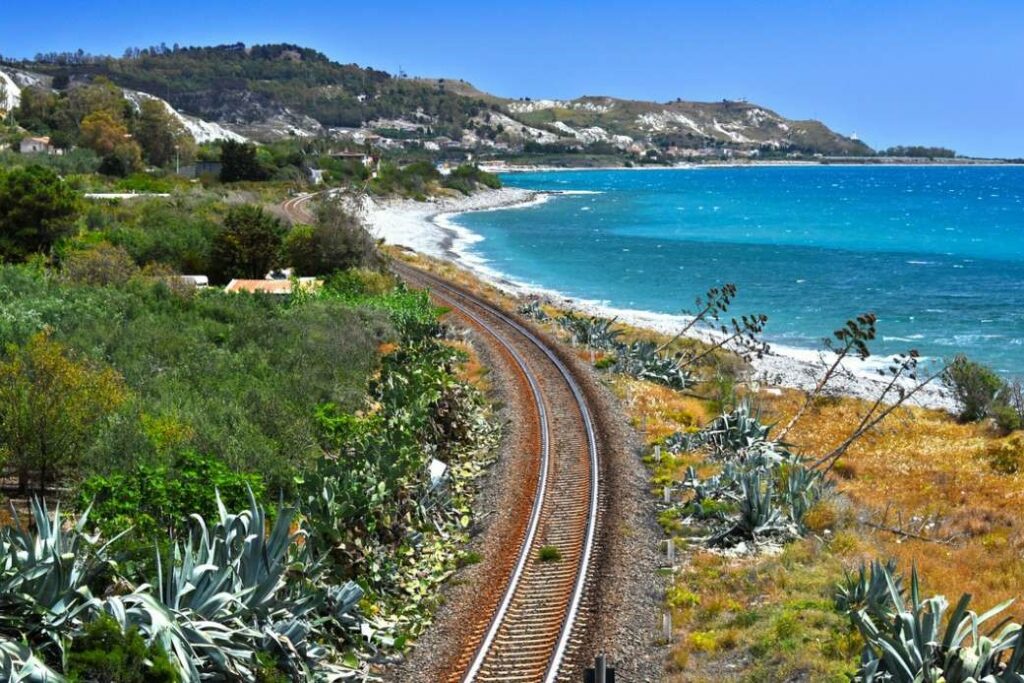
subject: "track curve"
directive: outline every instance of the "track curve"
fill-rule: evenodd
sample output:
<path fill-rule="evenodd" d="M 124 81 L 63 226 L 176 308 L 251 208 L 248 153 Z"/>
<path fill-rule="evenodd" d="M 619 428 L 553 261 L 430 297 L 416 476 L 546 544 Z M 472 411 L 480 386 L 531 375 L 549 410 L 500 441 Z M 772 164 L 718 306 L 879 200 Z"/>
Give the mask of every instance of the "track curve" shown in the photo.
<path fill-rule="evenodd" d="M 586 598 L 592 591 L 594 559 L 601 514 L 599 441 L 588 399 L 572 369 L 548 342 L 493 304 L 437 276 L 396 260 L 391 269 L 409 284 L 429 289 L 433 297 L 489 340 L 515 370 L 518 392 L 530 396 L 532 424 L 521 426 L 536 454 L 524 469 L 517 495 L 529 503 L 514 511 L 516 518 L 501 538 L 513 551 L 496 560 L 493 584 L 481 592 L 472 614 L 467 614 L 462 646 L 453 656 L 443 680 L 453 683 L 500 681 L 546 683 L 574 680 L 577 646 L 585 640 L 587 619 Z M 295 220 L 309 222 L 313 217 L 307 207 L 320 193 L 301 194 L 282 203 L 282 209 Z M 544 560 L 540 554 L 543 547 L 557 548 L 558 560 Z"/>
<path fill-rule="evenodd" d="M 573 664 L 572 650 L 585 627 L 583 603 L 587 593 L 599 522 L 599 460 L 598 439 L 587 397 L 568 366 L 546 341 L 494 305 L 438 277 L 397 262 L 392 268 L 410 284 L 429 288 L 434 298 L 494 341 L 513 357 L 532 389 L 542 437 L 537 458 L 540 464 L 529 522 L 510 543 L 515 546 L 515 568 L 502 578 L 504 589 L 499 600 L 482 600 L 471 620 L 462 649 L 454 659 L 446 681 L 534 681 L 548 683 L 565 678 Z"/>

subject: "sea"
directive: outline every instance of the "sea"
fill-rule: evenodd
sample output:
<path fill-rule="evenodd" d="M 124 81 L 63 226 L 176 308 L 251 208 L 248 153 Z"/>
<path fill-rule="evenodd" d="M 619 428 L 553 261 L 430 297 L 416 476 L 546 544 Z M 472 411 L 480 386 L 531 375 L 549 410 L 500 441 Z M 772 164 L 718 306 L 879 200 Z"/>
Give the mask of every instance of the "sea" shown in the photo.
<path fill-rule="evenodd" d="M 511 173 L 501 176 L 506 186 L 553 192 L 542 201 L 512 208 L 461 214 L 449 219 L 474 237 L 469 247 L 474 259 L 511 280 L 617 310 L 678 314 L 694 309 L 695 299 L 709 288 L 732 282 L 739 290 L 729 314 L 767 314 L 766 339 L 779 348 L 821 349 L 823 340 L 847 320 L 867 311 L 876 314 L 878 334 L 870 349 L 877 357 L 913 350 L 935 360 L 964 354 L 1008 376 L 1024 375 L 1024 168 L 1017 166 L 816 166 L 703 167 L 656 170 L 600 170 Z"/>

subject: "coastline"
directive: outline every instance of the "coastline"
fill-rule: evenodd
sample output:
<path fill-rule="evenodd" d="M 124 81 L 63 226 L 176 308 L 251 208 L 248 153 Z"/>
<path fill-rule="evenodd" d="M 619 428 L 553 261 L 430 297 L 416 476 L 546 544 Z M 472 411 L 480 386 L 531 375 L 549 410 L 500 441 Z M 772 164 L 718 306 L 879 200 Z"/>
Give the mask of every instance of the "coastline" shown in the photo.
<path fill-rule="evenodd" d="M 366 200 L 363 206 L 364 218 L 371 233 L 387 243 L 405 247 L 418 253 L 446 260 L 469 271 L 478 278 L 514 297 L 538 297 L 562 309 L 571 309 L 589 315 L 613 318 L 635 327 L 671 336 L 688 321 L 685 315 L 616 308 L 603 301 L 573 299 L 560 292 L 519 281 L 488 266 L 488 261 L 473 251 L 473 245 L 485 238 L 453 222 L 453 218 L 463 213 L 509 209 L 524 209 L 542 204 L 563 193 L 528 190 L 517 188 L 479 191 L 472 196 L 446 198 L 425 202 L 410 200 Z M 753 379 L 763 386 L 810 390 L 815 384 L 825 362 L 831 360 L 823 350 L 806 349 L 772 344 L 769 354 L 752 362 L 754 373 Z M 866 361 L 851 358 L 843 363 L 843 370 L 830 383 L 829 393 L 868 399 L 876 398 L 888 380 L 878 372 L 888 366 L 891 357 L 873 356 Z M 935 381 L 921 390 L 909 403 L 918 406 L 952 412 L 957 406 Z M 715 333 L 701 331 L 693 335 L 706 340 Z"/>

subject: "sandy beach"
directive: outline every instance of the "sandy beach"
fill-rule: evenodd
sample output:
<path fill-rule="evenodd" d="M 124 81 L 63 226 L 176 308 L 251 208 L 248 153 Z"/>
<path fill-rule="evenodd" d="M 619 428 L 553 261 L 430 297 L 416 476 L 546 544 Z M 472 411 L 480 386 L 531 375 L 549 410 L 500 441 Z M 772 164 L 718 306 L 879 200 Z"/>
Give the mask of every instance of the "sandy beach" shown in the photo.
<path fill-rule="evenodd" d="M 674 334 L 687 320 L 686 316 L 610 307 L 606 302 L 567 298 L 558 292 L 515 280 L 489 266 L 487 260 L 474 251 L 473 245 L 484 238 L 456 224 L 451 218 L 461 213 L 518 207 L 528 209 L 557 197 L 558 193 L 539 192 L 515 188 L 503 188 L 498 190 L 481 191 L 469 197 L 446 198 L 425 202 L 410 200 L 366 200 L 363 206 L 364 218 L 371 233 L 389 244 L 404 246 L 419 253 L 448 260 L 467 269 L 478 277 L 511 295 L 519 297 L 539 297 L 559 307 L 576 310 L 586 314 L 617 318 L 624 323 L 665 334 Z M 823 365 L 832 359 L 822 351 L 773 345 L 770 354 L 753 362 L 755 380 L 762 386 L 811 389 L 821 374 Z M 878 373 L 889 365 L 889 357 L 872 357 L 865 361 L 853 359 L 844 362 L 844 371 L 830 382 L 830 393 L 873 399 L 880 394 L 889 377 Z M 914 405 L 952 411 L 956 405 L 936 381 L 911 398 Z M 713 334 L 701 331 L 697 336 Z"/>

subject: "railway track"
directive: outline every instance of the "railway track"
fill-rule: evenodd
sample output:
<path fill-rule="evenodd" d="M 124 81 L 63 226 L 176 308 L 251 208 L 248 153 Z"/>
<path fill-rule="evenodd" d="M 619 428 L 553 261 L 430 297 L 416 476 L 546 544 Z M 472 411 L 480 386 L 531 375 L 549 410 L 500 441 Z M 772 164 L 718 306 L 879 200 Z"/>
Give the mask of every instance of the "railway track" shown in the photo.
<path fill-rule="evenodd" d="M 508 512 L 513 519 L 502 529 L 501 544 L 509 550 L 492 561 L 491 581 L 479 591 L 473 611 L 465 615 L 461 648 L 454 653 L 443 679 L 452 683 L 484 682 L 550 683 L 573 680 L 579 646 L 586 635 L 586 598 L 593 582 L 595 547 L 600 521 L 599 442 L 588 399 L 569 366 L 547 342 L 493 304 L 439 277 L 397 261 L 391 268 L 410 285 L 429 289 L 433 298 L 482 334 L 515 370 L 517 391 L 524 398 L 522 416 L 528 424 L 516 425 L 535 454 L 522 470 L 516 497 L 520 506 Z M 313 218 L 307 207 L 317 194 L 300 195 L 283 202 L 282 208 L 296 219 L 307 222 Z"/>
<path fill-rule="evenodd" d="M 446 681 L 533 681 L 547 683 L 568 679 L 576 659 L 575 649 L 585 630 L 584 600 L 590 581 L 599 517 L 599 483 L 598 440 L 587 398 L 569 367 L 544 340 L 492 304 L 433 275 L 397 262 L 393 269 L 410 284 L 431 289 L 432 296 L 490 339 L 511 359 L 530 389 L 537 432 L 536 481 L 527 483 L 532 494 L 528 520 L 508 540 L 508 562 L 504 567 L 499 563 L 491 594 L 482 593 L 475 613 L 468 616 L 463 648 L 453 659 Z"/>

